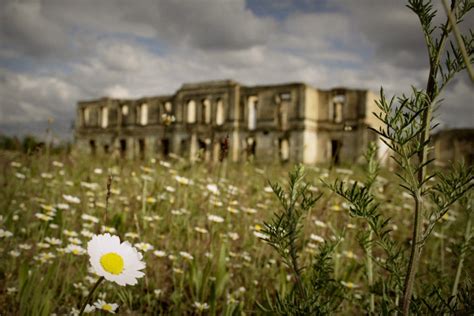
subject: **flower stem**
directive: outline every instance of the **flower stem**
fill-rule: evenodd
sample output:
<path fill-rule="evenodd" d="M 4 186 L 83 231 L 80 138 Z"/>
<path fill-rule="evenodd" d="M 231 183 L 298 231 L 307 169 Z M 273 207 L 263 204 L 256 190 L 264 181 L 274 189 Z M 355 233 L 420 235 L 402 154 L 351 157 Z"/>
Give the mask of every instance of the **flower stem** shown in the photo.
<path fill-rule="evenodd" d="M 464 237 L 464 241 L 461 249 L 462 249 L 457 268 L 455 279 L 452 290 L 453 302 L 454 305 L 455 303 L 460 279 L 463 267 L 463 264 L 465 259 L 466 251 L 470 241 L 471 237 L 471 217 L 469 217 L 467 221 L 466 226 Z"/>
<path fill-rule="evenodd" d="M 90 291 L 87 297 L 85 302 L 83 304 L 79 313 L 79 316 L 82 316 L 87 305 L 90 301 L 93 295 L 93 294 L 100 284 L 104 279 L 104 278 L 105 277 L 101 276 L 94 285 L 92 289 Z"/>
<path fill-rule="evenodd" d="M 366 251 L 367 259 L 366 264 L 367 274 L 367 278 L 368 284 L 370 288 L 370 291 L 372 291 L 373 281 L 373 272 L 372 251 L 372 245 L 368 244 L 365 249 Z M 372 316 L 375 312 L 375 296 L 372 292 L 370 295 L 370 313 Z M 373 231 L 371 230 L 369 234 L 369 240 L 371 243 L 372 239 Z"/>

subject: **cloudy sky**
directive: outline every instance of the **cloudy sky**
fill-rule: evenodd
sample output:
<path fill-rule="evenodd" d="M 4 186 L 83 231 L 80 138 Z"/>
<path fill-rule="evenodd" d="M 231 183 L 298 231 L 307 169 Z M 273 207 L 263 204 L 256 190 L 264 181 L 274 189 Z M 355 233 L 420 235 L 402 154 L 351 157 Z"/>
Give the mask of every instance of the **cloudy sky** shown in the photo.
<path fill-rule="evenodd" d="M 382 85 L 389 93 L 407 92 L 411 85 L 424 86 L 428 72 L 426 52 L 417 17 L 406 8 L 403 1 L 383 0 L 190 0 L 1 0 L 0 5 L 0 133 L 23 135 L 27 133 L 43 134 L 49 118 L 53 118 L 52 129 L 61 137 L 70 137 L 77 101 L 105 96 L 118 97 L 137 97 L 172 93 L 184 83 L 218 79 L 233 79 L 248 85 L 294 81 L 305 82 L 319 88 L 342 86 L 371 89 L 377 92 Z M 474 90 L 466 75 L 462 74 L 448 86 L 444 94 L 445 101 L 438 117 L 446 127 L 472 127 Z M 472 29 L 474 18 L 472 12 L 465 22 L 464 29 Z"/>

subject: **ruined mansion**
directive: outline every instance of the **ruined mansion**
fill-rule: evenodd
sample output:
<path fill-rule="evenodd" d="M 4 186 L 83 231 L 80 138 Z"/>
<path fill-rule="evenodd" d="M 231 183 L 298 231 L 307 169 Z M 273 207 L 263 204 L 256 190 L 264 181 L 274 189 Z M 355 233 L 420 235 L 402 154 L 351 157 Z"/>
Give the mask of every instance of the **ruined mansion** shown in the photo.
<path fill-rule="evenodd" d="M 166 157 L 172 153 L 193 159 L 199 158 L 208 161 L 219 160 L 224 145 L 229 160 L 236 161 L 252 159 L 258 161 L 287 161 L 308 163 L 343 162 L 352 163 L 359 159 L 370 141 L 377 140 L 377 135 L 366 127 L 378 127 L 378 122 L 372 113 L 377 110 L 375 102 L 376 95 L 367 90 L 338 88 L 327 90 L 316 89 L 303 83 L 293 83 L 272 85 L 244 86 L 234 81 L 226 80 L 186 84 L 172 95 L 146 97 L 132 100 L 105 98 L 78 102 L 75 135 L 77 148 L 95 154 L 102 153 L 131 158 L 142 158 L 154 156 Z M 387 155 L 381 146 L 380 159 Z"/>

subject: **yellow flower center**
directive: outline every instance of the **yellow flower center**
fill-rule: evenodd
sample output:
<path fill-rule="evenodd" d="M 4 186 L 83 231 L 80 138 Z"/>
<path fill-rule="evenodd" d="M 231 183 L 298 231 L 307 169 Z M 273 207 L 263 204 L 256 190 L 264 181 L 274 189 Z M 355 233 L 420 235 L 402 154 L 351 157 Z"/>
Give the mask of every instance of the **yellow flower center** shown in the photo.
<path fill-rule="evenodd" d="M 112 274 L 116 275 L 120 274 L 123 270 L 124 264 L 123 258 L 119 255 L 117 253 L 111 252 L 104 255 L 100 258 L 100 263 L 104 270 Z"/>
<path fill-rule="evenodd" d="M 109 304 L 104 304 L 102 307 L 103 310 L 108 311 L 113 311 L 113 309 L 111 305 Z"/>

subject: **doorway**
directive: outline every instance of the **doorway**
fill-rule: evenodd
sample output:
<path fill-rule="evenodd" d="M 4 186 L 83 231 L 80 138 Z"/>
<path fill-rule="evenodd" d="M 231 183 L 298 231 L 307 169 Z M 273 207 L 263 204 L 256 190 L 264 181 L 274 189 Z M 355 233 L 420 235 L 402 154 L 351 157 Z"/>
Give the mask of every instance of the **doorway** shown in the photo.
<path fill-rule="evenodd" d="M 90 143 L 90 149 L 91 155 L 95 155 L 96 153 L 96 144 L 95 140 L 90 140 L 89 145 Z"/>
<path fill-rule="evenodd" d="M 142 137 L 140 140 L 139 138 L 139 158 L 142 160 L 146 159 L 145 158 L 145 141 Z"/>
<path fill-rule="evenodd" d="M 337 165 L 338 164 L 340 163 L 340 154 L 342 146 L 342 142 L 339 140 L 331 140 L 331 159 L 332 163 Z"/>
<path fill-rule="evenodd" d="M 126 158 L 127 147 L 127 143 L 125 139 L 121 139 L 120 142 L 120 155 L 122 158 Z"/>
<path fill-rule="evenodd" d="M 167 138 L 161 140 L 161 145 L 162 153 L 163 157 L 168 157 L 170 153 L 170 140 Z"/>

